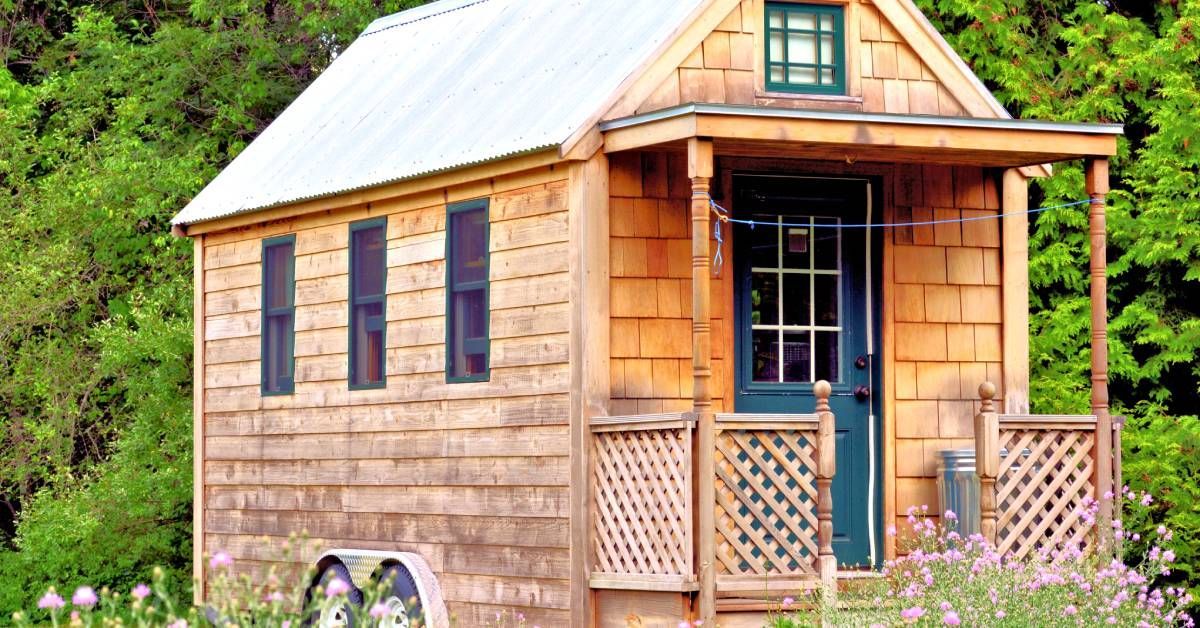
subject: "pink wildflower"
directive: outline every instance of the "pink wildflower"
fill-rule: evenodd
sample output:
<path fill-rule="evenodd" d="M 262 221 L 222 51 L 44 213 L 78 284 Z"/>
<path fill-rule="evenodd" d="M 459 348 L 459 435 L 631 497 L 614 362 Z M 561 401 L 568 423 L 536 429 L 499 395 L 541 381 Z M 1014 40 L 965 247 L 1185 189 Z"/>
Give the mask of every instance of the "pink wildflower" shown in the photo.
<path fill-rule="evenodd" d="M 1078 611 L 1074 605 L 1069 605 L 1064 608 L 1064 614 L 1068 616 L 1072 616 L 1076 615 Z"/>
<path fill-rule="evenodd" d="M 325 593 L 328 598 L 346 594 L 350 592 L 350 585 L 340 578 L 335 577 L 330 581 L 326 587 Z"/>
<path fill-rule="evenodd" d="M 1174 551 L 1168 549 L 1162 553 L 1162 557 L 1165 562 L 1172 562 L 1175 560 L 1176 556 Z"/>
<path fill-rule="evenodd" d="M 233 563 L 232 557 L 227 552 L 219 551 L 213 555 L 210 560 L 210 568 L 215 570 L 216 569 L 224 567 L 231 567 Z"/>
<path fill-rule="evenodd" d="M 794 598 L 790 597 L 785 597 L 782 601 L 783 608 L 789 608 L 794 602 Z"/>
<path fill-rule="evenodd" d="M 689 621 L 685 620 L 684 621 L 680 621 L 677 626 L 677 628 L 691 628 L 691 624 Z"/>
<path fill-rule="evenodd" d="M 939 606 L 940 610 L 944 612 L 952 610 L 952 606 L 949 602 L 943 601 Z"/>
<path fill-rule="evenodd" d="M 961 624 L 961 621 L 957 613 L 953 611 L 947 611 L 943 617 L 943 621 L 945 625 L 952 625 L 956 626 Z"/>
<path fill-rule="evenodd" d="M 131 596 L 140 601 L 144 599 L 150 595 L 152 591 L 145 583 L 140 583 L 135 586 L 131 592 Z"/>
<path fill-rule="evenodd" d="M 269 603 L 281 603 L 284 601 L 284 597 L 282 593 L 278 591 L 273 591 L 265 596 L 265 601 Z"/>
<path fill-rule="evenodd" d="M 925 615 L 925 609 L 919 606 L 908 608 L 901 611 L 901 618 L 910 624 L 915 622 Z"/>
<path fill-rule="evenodd" d="M 183 619 L 179 619 L 174 622 L 168 625 L 167 628 L 188 628 L 189 626 L 187 621 Z"/>
<path fill-rule="evenodd" d="M 65 606 L 65 600 L 53 590 L 49 590 L 38 602 L 38 609 L 49 609 L 56 610 Z"/>
<path fill-rule="evenodd" d="M 897 534 L 897 529 L 895 525 L 888 525 L 886 532 L 887 536 L 891 537 L 895 537 Z"/>
<path fill-rule="evenodd" d="M 89 608 L 95 605 L 99 601 L 95 591 L 90 587 L 82 586 L 77 588 L 72 597 L 72 603 L 77 606 L 85 607 Z"/>
<path fill-rule="evenodd" d="M 1002 610 L 997 610 L 994 616 L 998 619 L 1002 619 L 1006 617 L 1006 612 Z"/>
<path fill-rule="evenodd" d="M 958 519 L 957 515 L 951 510 L 947 510 L 944 514 L 944 518 L 950 521 L 957 521 Z"/>
<path fill-rule="evenodd" d="M 1117 620 L 1115 616 L 1109 616 L 1106 620 L 1107 625 L 1108 624 L 1116 624 Z"/>
<path fill-rule="evenodd" d="M 369 615 L 373 618 L 378 619 L 382 619 L 389 613 L 389 608 L 384 603 L 376 603 L 371 607 Z"/>

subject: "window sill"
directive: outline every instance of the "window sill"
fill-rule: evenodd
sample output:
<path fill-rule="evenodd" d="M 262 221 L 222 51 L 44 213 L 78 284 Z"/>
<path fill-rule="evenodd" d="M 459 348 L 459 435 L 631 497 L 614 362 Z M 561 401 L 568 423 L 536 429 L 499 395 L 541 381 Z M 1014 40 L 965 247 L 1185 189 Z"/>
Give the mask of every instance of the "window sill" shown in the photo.
<path fill-rule="evenodd" d="M 852 96 L 848 95 L 774 91 L 755 89 L 755 98 L 802 100 L 808 100 L 837 103 L 852 103 L 861 104 L 864 99 L 860 96 Z"/>

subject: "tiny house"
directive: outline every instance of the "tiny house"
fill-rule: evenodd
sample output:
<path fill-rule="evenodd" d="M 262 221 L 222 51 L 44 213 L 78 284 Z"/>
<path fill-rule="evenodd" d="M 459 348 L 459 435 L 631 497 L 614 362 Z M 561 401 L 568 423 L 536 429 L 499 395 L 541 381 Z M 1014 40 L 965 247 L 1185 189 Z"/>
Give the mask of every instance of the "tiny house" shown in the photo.
<path fill-rule="evenodd" d="M 901 526 L 909 506 L 938 506 L 935 461 L 940 449 L 975 447 L 980 460 L 982 531 L 1008 551 L 1086 538 L 1071 508 L 1113 486 L 1113 432 L 1107 408 L 1104 291 L 1104 196 L 1120 126 L 1012 119 L 910 0 L 443 0 L 377 20 L 172 221 L 195 246 L 195 542 L 197 578 L 206 581 L 202 552 L 228 551 L 245 570 L 268 562 L 259 539 L 305 532 L 330 552 L 300 558 L 359 581 L 382 568 L 402 571 L 420 595 L 428 623 L 441 623 L 440 604 L 462 625 L 477 625 L 509 611 L 543 626 L 623 625 L 632 614 L 651 626 L 697 618 L 754 625 L 771 600 L 862 576 L 899 550 L 887 528 Z M 1029 416 L 1027 183 L 1061 161 L 1086 159 L 1093 258 L 1093 414 L 1085 417 Z"/>

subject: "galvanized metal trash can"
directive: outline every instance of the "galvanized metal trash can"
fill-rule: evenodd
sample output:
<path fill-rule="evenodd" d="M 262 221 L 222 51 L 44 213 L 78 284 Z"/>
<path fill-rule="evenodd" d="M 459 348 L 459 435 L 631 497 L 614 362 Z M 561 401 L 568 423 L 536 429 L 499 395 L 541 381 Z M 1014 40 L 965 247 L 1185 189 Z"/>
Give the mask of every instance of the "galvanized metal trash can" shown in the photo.
<path fill-rule="evenodd" d="M 959 520 L 957 526 L 949 525 L 953 522 L 942 520 L 944 526 L 966 536 L 980 531 L 979 483 L 976 474 L 974 449 L 951 449 L 939 451 L 937 471 L 937 486 L 940 504 L 940 509 L 937 514 L 941 516 L 948 510 L 953 511 Z"/>

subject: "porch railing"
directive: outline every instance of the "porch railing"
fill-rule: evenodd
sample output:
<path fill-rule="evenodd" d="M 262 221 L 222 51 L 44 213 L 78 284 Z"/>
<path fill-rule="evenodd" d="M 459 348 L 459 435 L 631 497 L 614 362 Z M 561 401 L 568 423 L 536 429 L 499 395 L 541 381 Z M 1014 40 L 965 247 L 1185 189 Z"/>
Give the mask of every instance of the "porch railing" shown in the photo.
<path fill-rule="evenodd" d="M 996 545 L 999 552 L 1023 558 L 1034 552 L 1067 547 L 1093 548 L 1097 534 L 1109 534 L 1095 526 L 1096 485 L 1097 459 L 1097 418 L 1092 415 L 1005 415 L 995 413 L 992 402 L 996 387 L 986 382 L 979 388 L 982 402 L 975 429 L 977 464 L 980 487 L 981 532 Z M 1114 486 L 1121 487 L 1119 453 L 1113 458 Z M 1120 452 L 1120 420 L 1114 422 L 1113 451 Z"/>
<path fill-rule="evenodd" d="M 819 414 L 781 415 L 718 414 L 716 418 L 715 453 L 715 552 L 716 588 L 719 593 L 776 591 L 810 588 L 821 580 L 821 516 L 832 513 L 827 491 L 822 498 L 819 484 L 833 477 L 834 449 L 831 425 L 824 439 Z"/>
<path fill-rule="evenodd" d="M 591 587 L 669 591 L 688 591 L 697 589 L 694 561 L 693 473 L 692 454 L 695 419 L 691 412 L 630 416 L 598 417 L 592 421 L 592 470 L 594 571 L 591 575 Z"/>
<path fill-rule="evenodd" d="M 592 542 L 591 588 L 695 592 L 700 586 L 702 569 L 713 569 L 716 595 L 743 596 L 817 588 L 823 583 L 833 584 L 837 565 L 832 550 L 832 483 L 835 467 L 835 418 L 828 405 L 829 385 L 817 384 L 817 411 L 812 414 L 719 414 L 713 417 L 713 468 L 695 468 L 698 421 L 693 413 L 600 417 L 591 424 Z M 697 542 L 698 508 L 712 509 L 715 541 L 711 553 L 702 556 Z M 716 494 L 705 504 L 695 490 L 699 472 L 713 473 Z"/>

